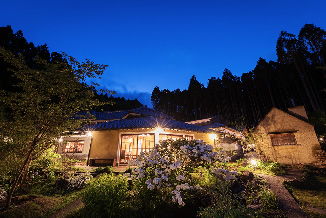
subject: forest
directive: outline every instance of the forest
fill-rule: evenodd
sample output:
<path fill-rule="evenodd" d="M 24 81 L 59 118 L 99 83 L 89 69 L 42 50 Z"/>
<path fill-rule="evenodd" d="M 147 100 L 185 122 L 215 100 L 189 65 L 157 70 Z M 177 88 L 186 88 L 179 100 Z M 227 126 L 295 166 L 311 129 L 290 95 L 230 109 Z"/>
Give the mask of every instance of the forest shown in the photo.
<path fill-rule="evenodd" d="M 61 53 L 55 52 L 50 52 L 46 44 L 42 45 L 36 46 L 32 42 L 28 42 L 24 36 L 22 31 L 20 30 L 14 33 L 11 26 L 7 26 L 5 27 L 0 27 L 0 47 L 2 47 L 16 56 L 22 56 L 24 59 L 27 66 L 33 69 L 38 69 L 39 66 L 35 65 L 35 60 L 37 57 L 45 60 L 50 63 L 61 62 L 65 61 Z M 123 97 L 115 97 L 111 95 L 108 96 L 108 92 L 99 93 L 94 90 L 94 97 L 101 102 L 101 105 L 94 107 L 93 109 L 98 111 L 102 111 L 127 110 L 142 107 L 143 105 L 136 99 L 126 99 Z M 17 91 L 16 88 L 17 79 L 13 77 L 13 73 L 9 70 L 10 66 L 1 56 L 0 59 L 0 90 L 13 91 Z M 112 94 L 116 94 L 113 91 Z M 1 112 L 1 106 L 0 109 Z"/>
<path fill-rule="evenodd" d="M 255 68 L 248 73 L 244 73 L 239 77 L 235 75 L 229 70 L 225 69 L 221 78 L 211 77 L 208 81 L 207 86 L 203 85 L 197 80 L 195 75 L 191 77 L 188 89 L 182 91 L 178 89 L 171 91 L 167 89 L 162 90 L 156 86 L 152 92 L 151 99 L 154 109 L 158 110 L 173 116 L 176 120 L 186 121 L 202 119 L 216 116 L 221 117 L 226 125 L 242 127 L 250 127 L 254 126 L 274 107 L 285 110 L 293 106 L 304 105 L 308 114 L 322 114 L 325 110 L 325 106 L 326 41 L 326 31 L 312 24 L 305 24 L 301 29 L 297 36 L 282 30 L 276 42 L 277 61 L 268 61 L 262 58 L 259 59 Z"/>

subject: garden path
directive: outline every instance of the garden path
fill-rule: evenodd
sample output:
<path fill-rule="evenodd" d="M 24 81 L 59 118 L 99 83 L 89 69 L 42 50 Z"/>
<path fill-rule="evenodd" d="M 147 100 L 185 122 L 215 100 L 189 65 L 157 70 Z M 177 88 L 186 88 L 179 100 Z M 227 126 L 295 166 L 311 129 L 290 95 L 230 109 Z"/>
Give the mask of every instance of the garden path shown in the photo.
<path fill-rule="evenodd" d="M 292 218 L 294 217 L 299 218 L 307 217 L 306 215 L 300 206 L 284 186 L 282 181 L 287 181 L 292 180 L 296 178 L 299 178 L 303 175 L 297 172 L 287 172 L 289 173 L 283 176 L 271 176 L 269 175 L 257 174 L 261 177 L 265 179 L 270 186 L 270 189 L 275 193 L 276 197 L 279 202 L 280 208 L 286 213 L 287 217 Z"/>
<path fill-rule="evenodd" d="M 79 208 L 83 207 L 84 203 L 79 199 L 78 199 L 74 201 L 63 208 L 52 215 L 51 214 L 50 218 L 63 218 L 70 214 L 72 212 L 78 209 Z"/>

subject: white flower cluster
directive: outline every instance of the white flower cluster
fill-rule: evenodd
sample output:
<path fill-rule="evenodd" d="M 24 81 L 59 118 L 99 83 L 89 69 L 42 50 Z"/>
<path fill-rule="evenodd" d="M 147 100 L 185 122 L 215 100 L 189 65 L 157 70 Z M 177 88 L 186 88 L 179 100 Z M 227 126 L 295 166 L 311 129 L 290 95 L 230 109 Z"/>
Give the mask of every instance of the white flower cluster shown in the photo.
<path fill-rule="evenodd" d="M 211 150 L 214 148 L 211 145 L 205 144 L 201 140 L 193 141 L 186 144 L 184 143 L 170 141 L 166 141 L 152 150 L 149 154 L 141 153 L 137 159 L 132 163 L 137 166 L 133 171 L 133 178 L 139 181 L 143 181 L 143 183 L 149 190 L 160 189 L 164 188 L 170 192 L 173 202 L 176 202 L 183 207 L 184 203 L 182 198 L 183 192 L 184 192 L 195 188 L 191 185 L 190 171 L 195 167 L 202 166 L 206 164 L 210 164 L 216 161 L 226 161 L 225 156 Z M 224 178 L 231 179 L 230 175 Z M 200 189 L 199 185 L 194 187 L 199 189 Z"/>
<path fill-rule="evenodd" d="M 76 176 L 72 176 L 67 179 L 66 179 L 68 183 L 67 185 L 67 189 L 70 190 L 80 189 L 85 187 L 87 183 L 88 182 L 93 178 L 91 174 L 90 176 L 90 173 L 82 173 Z"/>
<path fill-rule="evenodd" d="M 7 193 L 4 189 L 0 187 L 0 200 L 3 200 L 7 198 Z"/>

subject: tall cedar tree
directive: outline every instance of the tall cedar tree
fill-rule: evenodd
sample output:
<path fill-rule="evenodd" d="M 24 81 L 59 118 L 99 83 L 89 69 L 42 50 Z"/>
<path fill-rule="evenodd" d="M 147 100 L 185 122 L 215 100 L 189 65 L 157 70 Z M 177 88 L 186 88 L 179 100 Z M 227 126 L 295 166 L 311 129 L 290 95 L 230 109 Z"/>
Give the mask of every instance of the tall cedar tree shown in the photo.
<path fill-rule="evenodd" d="M 308 113 L 316 112 L 325 110 L 326 96 L 325 87 L 326 51 L 326 32 L 320 28 L 310 24 L 305 24 L 301 30 L 298 36 L 282 31 L 277 41 L 276 49 L 278 58 L 278 62 L 264 60 L 260 57 L 254 70 L 244 74 L 239 78 L 235 76 L 227 69 L 224 70 L 222 78 L 211 77 L 208 82 L 207 88 L 200 84 L 194 75 L 190 80 L 189 88 L 182 91 L 178 90 L 172 91 L 166 90 L 160 90 L 159 87 L 155 87 L 152 93 L 152 101 L 153 107 L 175 117 L 177 119 L 184 121 L 206 118 L 216 116 L 221 116 L 225 121 L 225 125 L 232 125 L 252 127 L 260 121 L 272 107 L 276 107 L 285 110 L 289 107 L 297 105 L 304 105 Z"/>

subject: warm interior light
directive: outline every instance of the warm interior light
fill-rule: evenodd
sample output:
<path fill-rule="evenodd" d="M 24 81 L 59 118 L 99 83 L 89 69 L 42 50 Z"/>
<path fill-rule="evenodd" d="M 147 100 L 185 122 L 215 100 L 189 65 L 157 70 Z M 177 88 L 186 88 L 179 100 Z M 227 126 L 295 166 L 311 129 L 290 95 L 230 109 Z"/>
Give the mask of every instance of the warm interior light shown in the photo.
<path fill-rule="evenodd" d="M 87 136 L 91 136 L 90 137 L 92 136 L 92 132 L 90 130 L 88 133 L 87 131 Z"/>
<path fill-rule="evenodd" d="M 211 140 L 215 140 L 217 137 L 217 135 L 215 134 L 209 134 L 209 136 Z"/>

